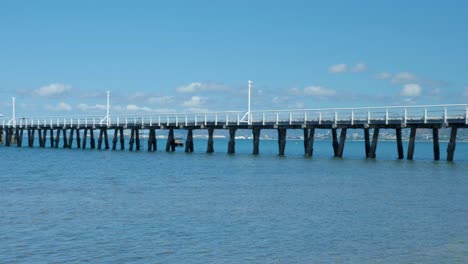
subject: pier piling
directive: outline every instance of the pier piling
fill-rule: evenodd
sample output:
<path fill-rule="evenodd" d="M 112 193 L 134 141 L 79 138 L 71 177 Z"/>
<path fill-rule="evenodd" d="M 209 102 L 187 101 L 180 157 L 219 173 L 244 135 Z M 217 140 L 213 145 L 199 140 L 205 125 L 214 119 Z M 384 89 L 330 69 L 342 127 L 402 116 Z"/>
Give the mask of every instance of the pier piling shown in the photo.
<path fill-rule="evenodd" d="M 398 154 L 398 159 L 404 159 L 404 154 L 402 138 L 402 131 L 401 127 L 395 129 L 396 131 L 397 150 Z"/>
<path fill-rule="evenodd" d="M 207 149 L 207 153 L 213 153 L 214 151 L 214 142 L 213 140 L 214 128 L 208 128 L 208 134 Z"/>
<path fill-rule="evenodd" d="M 337 157 L 338 155 L 338 150 L 339 144 L 337 138 L 337 130 L 336 128 L 332 128 L 332 144 L 334 153 L 334 157 Z"/>
<path fill-rule="evenodd" d="M 259 151 L 260 135 L 261 129 L 258 127 L 254 127 L 253 129 L 252 127 L 253 141 L 253 155 L 258 155 L 259 153 Z"/>
<path fill-rule="evenodd" d="M 305 156 L 308 157 L 312 157 L 313 155 L 314 146 L 315 128 L 310 128 L 309 131 L 309 133 L 307 137 L 307 141 L 305 151 Z M 306 134 L 305 132 L 304 136 Z"/>
<path fill-rule="evenodd" d="M 192 153 L 194 150 L 193 137 L 193 133 L 192 129 L 188 129 L 187 134 L 187 136 L 185 144 L 185 152 L 188 153 Z"/>
<path fill-rule="evenodd" d="M 376 157 L 376 153 L 378 140 L 379 132 L 380 128 L 376 127 L 373 132 L 372 143 L 370 148 L 370 152 L 369 154 L 370 158 L 375 159 Z"/>
<path fill-rule="evenodd" d="M 408 146 L 407 159 L 409 160 L 413 160 L 415 144 L 416 134 L 416 127 L 412 127 L 410 130 L 410 133 Z"/>
<path fill-rule="evenodd" d="M 439 128 L 435 127 L 432 129 L 433 135 L 433 144 L 434 156 L 434 160 L 440 160 L 440 154 L 439 137 Z"/>
<path fill-rule="evenodd" d="M 234 128 L 229 128 L 229 134 L 230 138 L 228 144 L 228 154 L 234 154 L 235 152 L 235 139 L 236 129 Z"/>
<path fill-rule="evenodd" d="M 55 142 L 55 146 L 53 147 L 57 148 L 59 147 L 60 139 L 61 128 L 57 128 L 56 133 Z"/>
<path fill-rule="evenodd" d="M 278 128 L 278 140 L 279 152 L 279 156 L 284 156 L 285 152 L 286 139 L 287 129 L 285 128 Z"/>
<path fill-rule="evenodd" d="M 455 148 L 456 146 L 456 145 L 457 127 L 452 127 L 451 129 L 450 140 L 447 147 L 447 161 L 453 161 Z"/>

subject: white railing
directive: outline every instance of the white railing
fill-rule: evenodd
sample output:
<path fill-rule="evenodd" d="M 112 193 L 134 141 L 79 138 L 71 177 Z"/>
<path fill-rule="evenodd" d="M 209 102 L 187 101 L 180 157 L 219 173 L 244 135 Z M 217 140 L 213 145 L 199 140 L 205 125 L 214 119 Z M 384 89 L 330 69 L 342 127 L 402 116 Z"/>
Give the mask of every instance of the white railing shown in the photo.
<path fill-rule="evenodd" d="M 399 123 L 403 125 L 414 122 L 421 122 L 426 124 L 437 123 L 462 122 L 468 125 L 468 104 L 452 104 L 448 105 L 397 106 L 375 107 L 341 108 L 307 109 L 274 110 L 250 111 L 251 118 L 249 123 L 255 125 L 265 125 L 320 124 L 348 124 L 348 125 L 377 123 L 382 124 L 392 124 Z M 96 126 L 148 126 L 174 126 L 181 127 L 194 125 L 199 126 L 215 125 L 220 126 L 248 125 L 242 118 L 246 112 L 236 111 L 226 111 L 224 112 L 190 113 L 171 113 L 139 114 L 127 114 L 110 116 L 103 122 L 102 116 L 76 116 L 70 117 L 56 116 L 25 118 L 16 118 L 16 120 L 2 121 L 1 127 L 16 127 L 27 128 L 32 126 L 37 127 L 43 126 L 48 127 L 58 126 L 65 127 L 82 127 L 91 125 Z"/>

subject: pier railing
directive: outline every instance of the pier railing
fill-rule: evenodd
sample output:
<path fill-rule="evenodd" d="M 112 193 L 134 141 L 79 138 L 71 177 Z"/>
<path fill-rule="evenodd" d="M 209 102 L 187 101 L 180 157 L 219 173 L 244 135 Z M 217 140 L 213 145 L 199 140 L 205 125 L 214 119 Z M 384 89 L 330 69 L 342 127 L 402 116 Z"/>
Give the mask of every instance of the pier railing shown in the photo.
<path fill-rule="evenodd" d="M 3 120 L 2 127 L 18 127 L 22 128 L 33 127 L 49 127 L 71 126 L 75 127 L 100 126 L 161 126 L 174 126 L 178 127 L 193 126 L 223 125 L 227 126 L 242 125 L 282 125 L 313 124 L 317 125 L 326 124 L 346 125 L 365 124 L 400 124 L 404 125 L 414 123 L 433 124 L 444 124 L 453 123 L 468 124 L 468 104 L 451 104 L 445 105 L 397 106 L 375 107 L 341 108 L 306 109 L 251 111 L 247 122 L 242 119 L 246 112 L 238 111 L 233 111 L 198 113 L 162 113 L 140 114 L 127 114 L 113 115 L 109 117 L 109 122 L 102 122 L 102 116 L 59 116 L 18 118 L 7 121 Z"/>

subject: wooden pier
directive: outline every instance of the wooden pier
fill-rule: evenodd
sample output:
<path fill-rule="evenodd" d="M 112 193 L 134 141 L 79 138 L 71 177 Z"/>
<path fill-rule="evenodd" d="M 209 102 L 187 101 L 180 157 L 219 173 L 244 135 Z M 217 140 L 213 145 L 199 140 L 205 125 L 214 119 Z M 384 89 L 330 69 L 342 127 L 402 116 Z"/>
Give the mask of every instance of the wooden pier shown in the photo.
<path fill-rule="evenodd" d="M 131 116 L 107 116 L 105 118 L 89 117 L 59 118 L 29 118 L 13 119 L 0 125 L 0 142 L 7 147 L 15 146 L 23 147 L 23 140 L 27 140 L 27 147 L 33 147 L 36 139 L 40 148 L 48 147 L 52 148 L 105 149 L 138 151 L 142 149 L 140 138 L 143 131 L 148 135 L 146 151 L 155 152 L 158 148 L 157 135 L 167 134 L 165 152 L 175 151 L 176 145 L 174 130 L 186 130 L 185 152 L 194 152 L 193 130 L 206 130 L 207 139 L 206 153 L 214 153 L 213 135 L 215 130 L 226 130 L 229 136 L 227 153 L 235 154 L 236 130 L 245 129 L 251 130 L 253 141 L 252 155 L 260 154 L 260 136 L 262 130 L 276 130 L 278 141 L 278 155 L 285 155 L 287 131 L 293 129 L 303 130 L 304 148 L 304 156 L 313 157 L 315 132 L 319 130 L 331 131 L 331 149 L 335 157 L 343 157 L 348 130 L 362 130 L 364 135 L 363 156 L 373 159 L 377 157 L 377 147 L 380 129 L 394 129 L 397 146 L 396 151 L 399 159 L 405 159 L 402 140 L 402 130 L 409 130 L 409 140 L 406 158 L 412 161 L 416 145 L 417 129 L 431 129 L 432 133 L 434 160 L 440 160 L 439 129 L 444 128 L 450 129 L 450 139 L 447 149 L 446 160 L 453 161 L 455 152 L 457 131 L 468 127 L 468 105 L 437 105 L 433 106 L 345 108 L 323 109 L 308 109 L 279 111 L 262 111 L 248 112 L 247 119 L 242 118 L 243 112 L 201 113 L 179 113 Z M 124 131 L 131 131 L 127 143 Z"/>

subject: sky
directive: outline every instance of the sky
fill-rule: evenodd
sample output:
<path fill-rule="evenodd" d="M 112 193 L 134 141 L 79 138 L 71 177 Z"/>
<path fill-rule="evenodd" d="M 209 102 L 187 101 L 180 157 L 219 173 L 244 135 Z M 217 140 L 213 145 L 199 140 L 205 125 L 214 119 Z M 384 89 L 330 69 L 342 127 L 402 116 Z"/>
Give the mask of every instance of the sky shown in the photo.
<path fill-rule="evenodd" d="M 0 115 L 11 116 L 12 97 L 16 98 L 16 115 L 25 117 L 46 116 L 105 115 L 106 91 L 111 91 L 111 114 L 170 112 L 247 111 L 247 81 L 252 80 L 252 110 L 303 109 L 405 105 L 448 104 L 468 104 L 468 1 L 400 1 L 367 1 L 299 1 L 295 0 L 281 1 L 210 1 L 206 0 L 190 1 L 146 1 L 142 0 L 128 1 L 109 0 L 52 1 L 0 0 Z"/>

